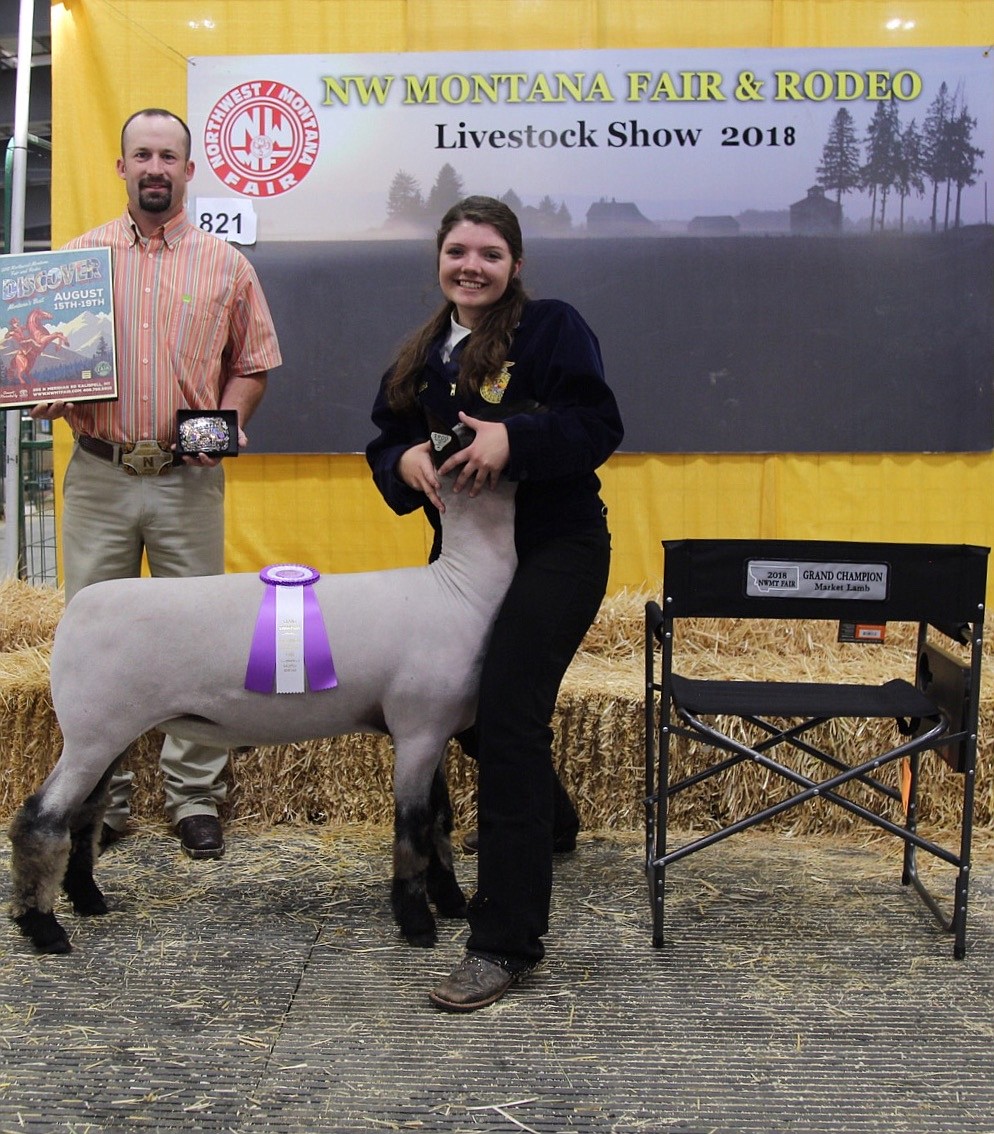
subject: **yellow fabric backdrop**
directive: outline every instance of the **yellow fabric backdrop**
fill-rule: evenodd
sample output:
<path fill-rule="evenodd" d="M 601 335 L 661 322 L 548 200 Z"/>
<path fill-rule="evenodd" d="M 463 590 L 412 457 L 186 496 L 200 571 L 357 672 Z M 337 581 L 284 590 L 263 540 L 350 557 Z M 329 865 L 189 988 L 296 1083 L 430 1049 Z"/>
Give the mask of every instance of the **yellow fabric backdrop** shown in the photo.
<path fill-rule="evenodd" d="M 742 47 L 744 64 L 750 47 L 977 46 L 979 51 L 994 42 L 994 5 L 988 0 L 212 0 L 57 0 L 53 4 L 53 239 L 55 246 L 123 209 L 123 187 L 114 174 L 121 122 L 141 106 L 160 105 L 186 113 L 187 58 L 196 55 L 696 47 Z M 994 543 L 994 455 L 973 455 L 624 455 L 611 459 L 603 476 L 615 547 L 610 589 L 653 587 L 660 576 L 662 537 L 782 537 Z M 382 504 L 360 455 L 244 455 L 228 462 L 228 570 L 252 570 L 273 561 L 301 560 L 324 570 L 352 571 L 423 562 L 428 544 L 420 518 L 397 519 Z M 56 428 L 57 484 L 71 446 L 67 428 Z M 274 372 L 270 397 L 293 397 L 292 378 Z M 896 16 L 903 22 L 896 30 L 885 25 Z"/>

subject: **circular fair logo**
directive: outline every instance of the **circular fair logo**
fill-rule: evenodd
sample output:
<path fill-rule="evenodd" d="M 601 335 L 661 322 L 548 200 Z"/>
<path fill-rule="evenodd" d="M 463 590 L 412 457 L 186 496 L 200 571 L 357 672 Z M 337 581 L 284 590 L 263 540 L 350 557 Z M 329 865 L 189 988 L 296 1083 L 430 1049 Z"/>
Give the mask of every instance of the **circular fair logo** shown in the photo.
<path fill-rule="evenodd" d="M 230 191 L 246 196 L 259 198 L 276 196 L 295 188 L 313 167 L 319 149 L 319 130 L 316 116 L 309 102 L 296 90 L 280 82 L 252 81 L 231 89 L 220 98 L 209 113 L 204 133 L 205 154 L 213 172 Z"/>

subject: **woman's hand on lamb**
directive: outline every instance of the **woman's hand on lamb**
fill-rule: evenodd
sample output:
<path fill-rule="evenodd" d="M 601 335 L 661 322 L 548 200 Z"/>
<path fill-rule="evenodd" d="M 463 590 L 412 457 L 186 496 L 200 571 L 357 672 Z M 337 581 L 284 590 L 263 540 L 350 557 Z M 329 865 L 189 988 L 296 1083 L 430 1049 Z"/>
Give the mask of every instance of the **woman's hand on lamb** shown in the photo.
<path fill-rule="evenodd" d="M 458 492 L 470 483 L 470 496 L 475 497 L 485 486 L 496 487 L 500 476 L 509 461 L 510 449 L 506 426 L 501 422 L 483 421 L 460 411 L 459 419 L 476 433 L 471 444 L 450 457 L 442 466 L 439 472 L 444 475 L 462 466 L 453 485 L 453 491 Z"/>
<path fill-rule="evenodd" d="M 413 446 L 403 452 L 397 464 L 397 474 L 408 487 L 425 494 L 436 509 L 440 512 L 444 512 L 445 508 L 439 495 L 440 483 L 432 460 L 430 442 L 425 442 Z"/>

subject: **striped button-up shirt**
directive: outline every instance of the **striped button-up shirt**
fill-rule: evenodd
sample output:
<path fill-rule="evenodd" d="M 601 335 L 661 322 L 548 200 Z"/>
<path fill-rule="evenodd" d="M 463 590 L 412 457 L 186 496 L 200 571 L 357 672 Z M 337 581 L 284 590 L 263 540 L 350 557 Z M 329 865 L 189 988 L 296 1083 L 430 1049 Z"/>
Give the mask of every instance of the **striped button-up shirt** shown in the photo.
<path fill-rule="evenodd" d="M 73 431 L 121 444 L 154 439 L 167 446 L 176 442 L 176 409 L 217 409 L 226 379 L 270 370 L 282 361 L 270 312 L 254 269 L 242 254 L 221 239 L 197 229 L 183 210 L 147 239 L 141 235 L 128 213 L 67 243 L 66 249 L 109 247 L 112 251 L 114 312 L 119 395 L 117 401 L 78 403 L 65 415 Z"/>

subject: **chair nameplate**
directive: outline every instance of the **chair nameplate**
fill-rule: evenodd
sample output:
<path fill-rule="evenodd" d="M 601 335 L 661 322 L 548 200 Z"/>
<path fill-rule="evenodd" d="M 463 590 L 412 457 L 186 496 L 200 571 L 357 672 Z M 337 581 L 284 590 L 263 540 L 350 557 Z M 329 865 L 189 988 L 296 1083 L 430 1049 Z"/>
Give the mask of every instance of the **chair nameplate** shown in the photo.
<path fill-rule="evenodd" d="M 888 598 L 889 565 L 884 563 L 838 562 L 822 562 L 790 560 L 751 559 L 747 561 L 746 582 L 746 595 L 752 597 L 767 597 L 773 594 L 780 598 L 829 599 L 843 599 L 857 601 L 884 601 Z"/>

